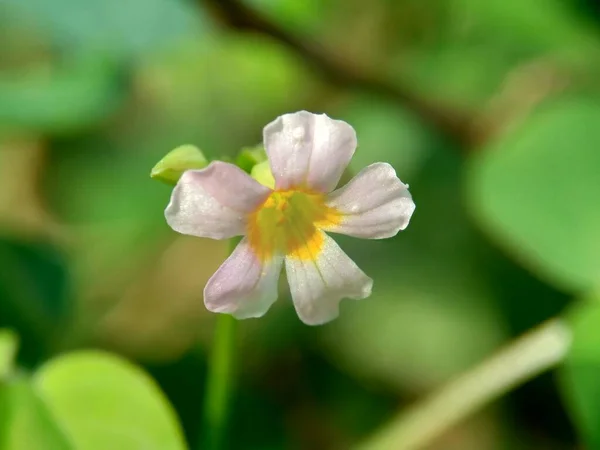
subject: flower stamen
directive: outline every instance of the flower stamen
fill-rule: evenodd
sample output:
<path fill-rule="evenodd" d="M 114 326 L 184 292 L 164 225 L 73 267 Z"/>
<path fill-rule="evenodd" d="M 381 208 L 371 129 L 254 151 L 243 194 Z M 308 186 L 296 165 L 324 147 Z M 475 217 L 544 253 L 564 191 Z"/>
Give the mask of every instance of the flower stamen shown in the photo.
<path fill-rule="evenodd" d="M 319 230 L 320 226 L 340 224 L 342 215 L 337 210 L 326 205 L 324 194 L 295 189 L 274 191 L 250 216 L 248 222 L 248 235 L 251 247 L 262 261 L 269 260 L 275 253 L 286 255 L 300 259 L 312 259 L 319 254 L 323 244 L 323 238 Z"/>

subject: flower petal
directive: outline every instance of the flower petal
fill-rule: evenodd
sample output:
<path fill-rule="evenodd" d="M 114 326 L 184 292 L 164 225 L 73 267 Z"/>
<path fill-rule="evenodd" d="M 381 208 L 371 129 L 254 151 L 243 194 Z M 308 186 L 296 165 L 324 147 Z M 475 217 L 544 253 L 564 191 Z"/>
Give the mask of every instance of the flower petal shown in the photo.
<path fill-rule="evenodd" d="M 204 301 L 207 309 L 213 312 L 232 314 L 235 318 L 242 319 L 263 316 L 278 297 L 278 282 L 283 262 L 283 256 L 276 256 L 265 262 L 259 260 L 249 246 L 248 239 L 244 238 L 238 245 L 234 251 L 209 280 L 204 290 Z"/>
<path fill-rule="evenodd" d="M 317 231 L 323 235 L 323 245 L 320 252 L 314 259 L 300 258 L 288 255 L 285 260 L 286 271 L 292 297 L 298 315 L 303 322 L 309 325 L 318 325 L 332 320 L 338 316 L 339 310 L 339 303 L 343 298 L 360 299 L 368 297 L 371 293 L 373 281 L 345 254 L 333 239 L 321 231 Z"/>
<path fill-rule="evenodd" d="M 348 123 L 338 120 L 334 120 L 323 114 L 318 115 L 303 111 L 287 114 L 279 117 L 264 128 L 264 143 L 277 189 L 287 189 L 291 187 L 305 187 L 320 192 L 329 192 L 335 188 L 342 174 L 349 162 L 356 148 L 357 142 L 355 131 Z"/>
<path fill-rule="evenodd" d="M 326 204 L 340 213 L 342 218 L 340 223 L 322 226 L 324 230 L 362 238 L 378 239 L 391 237 L 406 228 L 415 209 L 415 205 L 408 190 L 408 186 L 402 183 L 397 177 L 394 168 L 386 163 L 376 163 L 367 167 L 357 174 L 348 184 L 328 195 Z"/>
<path fill-rule="evenodd" d="M 216 161 L 203 170 L 189 170 L 182 175 L 173 191 L 170 202 L 165 211 L 165 216 L 168 224 L 176 231 L 183 234 L 216 239 L 223 239 L 244 234 L 247 216 L 266 200 L 271 190 L 261 185 L 240 169 L 232 164 Z"/>

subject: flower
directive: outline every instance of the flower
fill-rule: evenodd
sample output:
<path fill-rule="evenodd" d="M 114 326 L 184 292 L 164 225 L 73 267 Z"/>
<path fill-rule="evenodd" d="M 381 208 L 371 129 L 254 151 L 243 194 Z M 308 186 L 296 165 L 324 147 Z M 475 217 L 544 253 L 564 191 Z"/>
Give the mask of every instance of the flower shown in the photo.
<path fill-rule="evenodd" d="M 273 189 L 259 183 L 235 165 L 216 161 L 204 169 L 186 171 L 177 183 L 165 212 L 167 222 L 175 231 L 193 236 L 221 239 L 244 236 L 233 252 L 209 280 L 204 290 L 204 303 L 210 311 L 230 314 L 240 319 L 263 316 L 277 298 L 279 276 L 284 264 L 294 306 L 300 319 L 308 325 L 322 324 L 338 317 L 339 303 L 343 298 L 362 299 L 370 296 L 373 282 L 341 249 L 325 232 L 339 233 L 361 238 L 378 239 L 391 237 L 407 227 L 415 206 L 407 187 L 398 179 L 393 168 L 387 163 L 375 163 L 365 168 L 343 187 L 335 189 L 357 146 L 356 132 L 348 123 L 321 115 L 303 111 L 278 117 L 263 129 L 264 145 L 275 184 Z"/>

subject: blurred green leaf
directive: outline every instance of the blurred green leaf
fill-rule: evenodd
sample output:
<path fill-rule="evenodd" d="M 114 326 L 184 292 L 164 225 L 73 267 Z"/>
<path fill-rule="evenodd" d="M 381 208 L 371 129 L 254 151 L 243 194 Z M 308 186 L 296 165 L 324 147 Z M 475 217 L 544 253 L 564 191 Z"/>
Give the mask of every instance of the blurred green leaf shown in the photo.
<path fill-rule="evenodd" d="M 350 166 L 355 173 L 372 163 L 384 161 L 394 165 L 398 170 L 399 177 L 404 181 L 413 179 L 422 167 L 427 159 L 431 157 L 433 139 L 419 120 L 410 110 L 389 101 L 379 99 L 365 94 L 356 93 L 349 99 L 340 117 L 352 125 L 356 130 L 358 138 L 358 147 L 351 161 Z"/>
<path fill-rule="evenodd" d="M 0 381 L 0 448 L 5 449 L 9 426 L 10 414 L 10 402 L 9 397 L 8 386 L 4 383 Z"/>
<path fill-rule="evenodd" d="M 0 329 L 0 448 L 4 449 L 9 423 L 10 406 L 9 387 L 7 383 L 8 377 L 11 373 L 13 369 L 14 358 L 17 350 L 18 340 L 16 334 L 10 330 L 4 329 Z"/>
<path fill-rule="evenodd" d="M 32 18 L 48 32 L 54 42 L 72 51 L 105 52 L 112 56 L 130 57 L 151 51 L 166 45 L 191 33 L 198 32 L 202 27 L 197 9 L 189 3 L 179 0 L 114 0 L 92 1 L 86 0 L 58 0 L 50 2 L 43 0 L 0 0 L 0 5 L 4 3 Z"/>
<path fill-rule="evenodd" d="M 18 345 L 18 339 L 15 333 L 10 330 L 6 330 L 0 329 L 0 383 L 11 372 Z"/>
<path fill-rule="evenodd" d="M 327 17 L 326 13 L 331 3 L 320 0 L 305 0 L 301 1 L 293 0 L 249 0 L 246 2 L 267 16 L 272 20 L 291 30 L 307 34 L 318 32 L 320 28 L 327 24 Z"/>
<path fill-rule="evenodd" d="M 541 75 L 545 80 L 557 78 L 561 82 L 572 73 L 581 78 L 598 79 L 599 36 L 592 19 L 576 6 L 579 1 L 545 0 L 523 0 L 518 2 L 466 0 L 436 1 L 426 9 L 433 17 L 427 21 L 426 17 L 410 17 L 409 1 L 398 2 L 397 10 L 424 35 L 413 46 L 406 45 L 407 37 L 400 32 L 395 33 L 400 56 L 391 58 L 390 75 L 402 79 L 427 98 L 435 98 L 464 111 L 476 111 L 489 106 L 489 102 L 499 101 L 498 93 L 510 91 L 516 87 L 526 93 L 537 88 L 536 82 L 540 76 L 533 73 L 532 67 L 539 66 Z"/>
<path fill-rule="evenodd" d="M 63 222 L 72 226 L 77 236 L 78 244 L 70 255 L 75 284 L 83 295 L 90 295 L 89 287 L 93 287 L 95 298 L 103 297 L 106 305 L 122 296 L 133 280 L 131 273 L 132 268 L 148 265 L 148 258 L 160 244 L 161 235 L 168 233 L 169 229 L 165 222 L 162 210 L 168 204 L 171 188 L 150 179 L 149 171 L 164 154 L 164 149 L 181 140 L 171 139 L 159 142 L 139 142 L 138 135 L 128 139 L 110 139 L 94 134 L 80 140 L 73 140 L 62 146 L 48 170 L 53 176 L 49 177 L 45 193 L 48 202 Z M 85 307 L 83 313 L 95 310 Z M 101 285 L 101 292 L 95 289 Z"/>
<path fill-rule="evenodd" d="M 31 450 L 35 449 L 54 450 L 76 450 L 69 443 L 64 433 L 57 425 L 38 393 L 27 379 L 20 378 L 1 388 L 0 395 L 4 396 L 5 401 L 3 410 L 6 414 L 5 417 L 7 422 L 4 429 L 4 436 L 0 435 L 4 439 L 0 443 L 0 447 L 4 450 Z"/>
<path fill-rule="evenodd" d="M 248 173 L 251 173 L 253 167 L 262 162 L 267 161 L 267 156 L 263 145 L 261 144 L 254 147 L 247 147 L 243 148 L 237 156 L 235 162 L 236 165 Z"/>
<path fill-rule="evenodd" d="M 56 162 L 51 168 L 53 174 L 47 194 L 53 207 L 63 219 L 72 223 L 103 225 L 116 223 L 134 227 L 140 227 L 152 218 L 163 224 L 161 214 L 157 212 L 157 205 L 164 205 L 168 202 L 169 192 L 161 184 L 152 182 L 148 176 L 148 171 L 164 153 L 159 151 L 151 153 L 146 145 L 135 142 L 105 142 L 101 139 L 87 139 L 75 144 L 64 157 Z"/>
<path fill-rule="evenodd" d="M 496 39 L 500 39 L 511 45 L 514 50 L 521 48 L 521 52 L 525 52 L 529 49 L 546 53 L 550 51 L 570 54 L 580 60 L 591 55 L 591 52 L 597 52 L 598 37 L 591 21 L 578 11 L 573 2 L 558 0 L 522 0 L 517 3 L 500 0 L 491 0 L 484 2 L 476 0 L 457 0 L 451 12 L 455 24 L 459 21 L 471 21 L 471 27 Z M 509 27 L 510 33 L 505 32 Z"/>
<path fill-rule="evenodd" d="M 460 279 L 456 272 L 466 273 L 463 265 L 456 261 L 456 267 L 447 269 L 447 274 L 437 277 L 435 286 L 431 286 L 432 275 L 421 267 L 404 267 L 400 270 L 377 274 L 374 296 L 368 302 L 342 303 L 341 308 L 344 320 L 336 321 L 321 330 L 327 355 L 350 372 L 361 378 L 375 380 L 400 391 L 408 386 L 412 389 L 426 391 L 460 372 L 485 357 L 501 340 L 502 333 L 488 294 L 478 282 L 467 277 Z M 448 347 L 453 348 L 452 355 L 448 354 Z"/>
<path fill-rule="evenodd" d="M 563 396 L 574 423 L 579 430 L 589 449 L 595 449 L 600 448 L 600 385 L 598 381 L 600 377 L 600 303 L 597 298 L 592 301 L 578 307 L 572 313 L 569 318 L 573 334 L 573 343 L 570 351 L 560 372 L 560 379 Z"/>
<path fill-rule="evenodd" d="M 65 300 L 67 289 L 66 261 L 64 255 L 58 249 L 46 242 L 31 242 L 12 240 L 0 236 L 0 265 L 3 269 L 0 273 L 0 293 L 3 300 L 10 299 L 20 303 L 34 303 L 41 313 L 49 315 L 55 320 L 64 314 L 66 305 Z"/>
<path fill-rule="evenodd" d="M 225 154 L 232 154 L 252 142 L 259 142 L 263 126 L 283 112 L 302 108 L 314 93 L 316 84 L 314 76 L 302 62 L 284 47 L 258 36 L 230 34 L 217 34 L 208 39 L 186 42 L 175 51 L 162 54 L 151 60 L 143 67 L 143 77 L 155 96 L 164 117 L 165 134 L 178 135 L 176 142 L 200 142 L 208 157 L 221 157 Z M 148 130 L 144 130 L 144 136 L 148 136 Z"/>
<path fill-rule="evenodd" d="M 56 358 L 42 367 L 34 376 L 34 384 L 45 400 L 52 414 L 61 425 L 78 450 L 107 449 L 127 449 L 136 448 L 169 450 L 185 448 L 184 440 L 174 412 L 159 388 L 147 374 L 125 360 L 109 354 L 95 351 L 83 351 Z"/>
<path fill-rule="evenodd" d="M 472 162 L 468 188 L 469 199 L 474 213 L 486 229 L 531 268 L 557 285 L 574 290 L 590 289 L 600 283 L 600 210 L 597 205 L 600 194 L 600 126 L 600 104 L 591 100 L 573 99 L 558 102 L 534 115 L 513 133 L 500 139 L 489 148 L 478 151 Z"/>
<path fill-rule="evenodd" d="M 36 69 L 19 72 L 6 72 L 0 75 L 0 128 L 24 128 L 44 132 L 59 132 L 63 133 L 88 126 L 103 118 L 117 107 L 124 91 L 124 85 L 117 72 L 114 65 L 105 60 L 92 60 L 87 59 L 68 62 L 57 68 L 40 67 Z"/>
<path fill-rule="evenodd" d="M 181 176 L 186 170 L 195 169 L 200 169 L 204 168 L 208 165 L 208 161 L 200 149 L 192 145 L 182 145 L 171 151 L 154 166 L 151 172 L 151 177 L 168 184 L 175 185 Z"/>
<path fill-rule="evenodd" d="M 372 297 L 363 302 L 342 301 L 340 319 L 318 329 L 323 338 L 324 355 L 358 378 L 381 383 L 397 392 L 427 391 L 480 361 L 503 341 L 506 332 L 497 308 L 498 298 L 486 282 L 487 272 L 476 252 L 486 247 L 475 235 L 456 189 L 462 174 L 462 163 L 458 155 L 443 148 L 428 147 L 422 141 L 422 150 L 428 156 L 422 162 L 416 154 L 413 164 L 407 164 L 408 178 L 404 176 L 405 167 L 397 164 L 398 176 L 411 183 L 411 191 L 417 203 L 417 209 L 408 228 L 393 239 L 378 241 L 365 241 L 336 237 L 336 241 L 361 268 L 375 280 Z M 356 153 L 364 152 L 369 157 L 373 148 L 380 151 L 378 147 L 364 146 L 359 133 L 359 148 Z M 403 157 L 390 152 L 390 160 Z M 444 217 L 452 217 L 441 226 L 440 219 Z M 406 142 L 400 139 L 399 154 Z M 373 130 L 371 139 L 377 136 Z"/>
<path fill-rule="evenodd" d="M 393 61 L 390 67 L 392 75 L 406 80 L 413 86 L 415 91 L 432 98 L 439 98 L 459 109 L 467 110 L 484 107 L 491 96 L 495 94 L 510 71 L 519 60 L 506 45 L 490 42 L 483 45 L 477 40 L 464 42 L 460 40 L 456 43 L 450 37 L 441 44 L 432 49 L 407 49 L 405 57 Z M 501 54 L 498 58 L 489 58 L 490 51 Z"/>
<path fill-rule="evenodd" d="M 23 359 L 30 363 L 38 361 L 53 344 L 60 331 L 69 310 L 68 294 L 69 284 L 66 258 L 57 248 L 45 242 L 31 242 L 12 240 L 0 237 L 0 325 L 18 330 Z"/>

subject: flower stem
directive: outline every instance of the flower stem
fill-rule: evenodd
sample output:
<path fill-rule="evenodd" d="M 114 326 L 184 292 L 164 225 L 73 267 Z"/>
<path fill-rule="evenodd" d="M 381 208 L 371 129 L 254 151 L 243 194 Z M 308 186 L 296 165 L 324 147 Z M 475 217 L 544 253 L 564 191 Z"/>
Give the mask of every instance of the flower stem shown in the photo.
<path fill-rule="evenodd" d="M 559 363 L 566 355 L 571 343 L 571 331 L 561 319 L 553 319 L 541 325 L 510 344 L 498 353 L 450 383 L 429 398 L 393 420 L 381 430 L 365 442 L 358 446 L 355 450 L 415 450 L 419 449 L 480 408 L 511 389 L 527 381 Z"/>
<path fill-rule="evenodd" d="M 204 450 L 219 450 L 223 448 L 225 440 L 225 436 L 233 387 L 235 380 L 235 363 L 237 327 L 237 320 L 232 316 L 225 314 L 218 314 L 212 350 L 209 361 L 208 377 L 207 377 L 203 415 L 202 437 L 198 448 Z"/>

